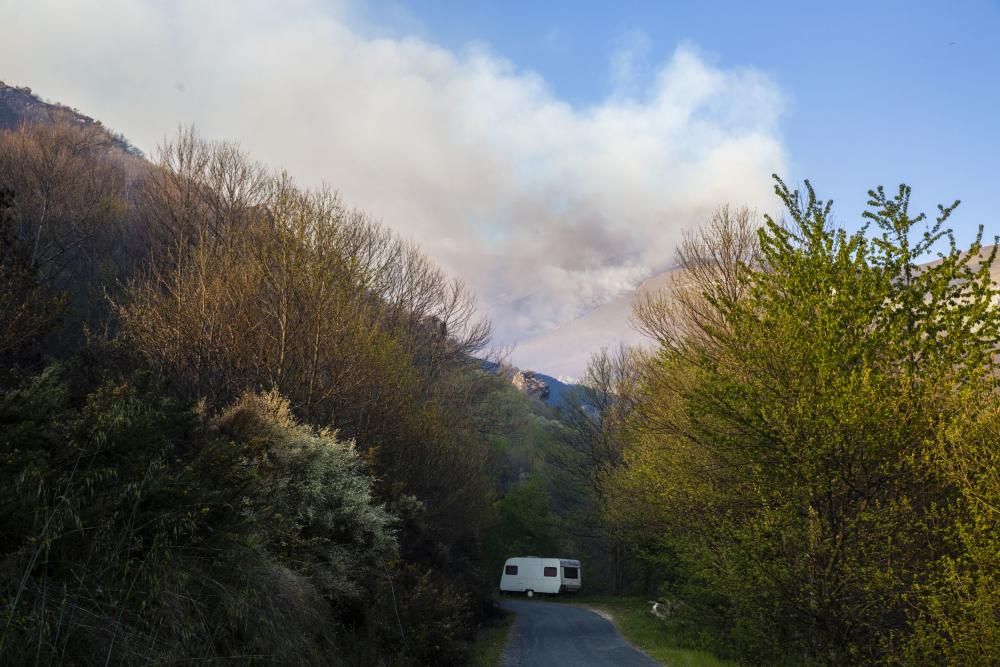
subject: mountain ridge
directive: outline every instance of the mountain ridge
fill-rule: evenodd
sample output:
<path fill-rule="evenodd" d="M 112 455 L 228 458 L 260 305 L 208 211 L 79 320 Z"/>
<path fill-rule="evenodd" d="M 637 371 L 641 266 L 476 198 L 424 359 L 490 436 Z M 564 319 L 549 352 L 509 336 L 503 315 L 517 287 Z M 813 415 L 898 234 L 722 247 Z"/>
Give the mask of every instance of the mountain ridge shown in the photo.
<path fill-rule="evenodd" d="M 13 130 L 24 123 L 37 122 L 52 124 L 61 120 L 84 126 L 97 128 L 107 135 L 115 147 L 126 153 L 135 157 L 145 157 L 144 153 L 130 142 L 125 136 L 110 129 L 99 120 L 93 118 L 72 107 L 57 102 L 47 101 L 33 91 L 30 87 L 10 85 L 0 79 L 0 130 L 5 129 Z"/>

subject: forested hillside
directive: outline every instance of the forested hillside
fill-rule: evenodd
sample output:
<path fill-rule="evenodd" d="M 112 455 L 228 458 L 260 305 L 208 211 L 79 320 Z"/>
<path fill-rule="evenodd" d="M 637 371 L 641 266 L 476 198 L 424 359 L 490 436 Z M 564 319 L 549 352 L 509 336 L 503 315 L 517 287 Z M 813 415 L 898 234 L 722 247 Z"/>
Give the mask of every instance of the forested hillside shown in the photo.
<path fill-rule="evenodd" d="M 492 608 L 483 571 L 483 531 L 492 524 L 492 503 L 505 459 L 495 439 L 509 428 L 500 401 L 525 401 L 480 362 L 491 331 L 462 282 L 447 277 L 416 248 L 330 192 L 300 189 L 289 176 L 256 163 L 234 144 L 208 142 L 183 129 L 149 163 L 128 151 L 104 127 L 57 108 L 0 133 L 0 357 L 0 423 L 3 463 L 0 469 L 0 655 L 5 663 L 137 664 L 215 660 L 288 664 L 445 664 L 462 662 L 474 629 Z"/>

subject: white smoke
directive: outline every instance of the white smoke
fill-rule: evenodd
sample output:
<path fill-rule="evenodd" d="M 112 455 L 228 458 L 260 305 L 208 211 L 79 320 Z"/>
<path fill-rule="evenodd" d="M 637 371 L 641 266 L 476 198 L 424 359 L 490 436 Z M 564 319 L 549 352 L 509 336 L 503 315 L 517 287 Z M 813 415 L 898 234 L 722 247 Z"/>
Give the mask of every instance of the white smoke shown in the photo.
<path fill-rule="evenodd" d="M 352 5 L 305 0 L 291 3 L 109 0 L 94 2 L 0 0 L 0 79 L 82 109 L 149 151 L 179 124 L 194 123 L 206 137 L 238 139 L 260 161 L 283 167 L 307 185 L 325 182 L 339 190 L 349 204 L 363 208 L 399 232 L 418 241 L 430 255 L 477 290 L 487 314 L 496 322 L 499 342 L 508 342 L 555 327 L 620 293 L 669 265 L 680 231 L 697 224 L 719 203 L 768 203 L 769 175 L 784 168 L 784 153 L 777 125 L 784 102 L 773 81 L 754 69 L 722 69 L 706 62 L 693 48 L 682 46 L 649 76 L 637 76 L 637 63 L 649 49 L 641 33 L 608 61 L 615 80 L 605 101 L 582 108 L 559 99 L 539 76 L 478 45 L 456 53 L 421 38 L 361 24 Z"/>

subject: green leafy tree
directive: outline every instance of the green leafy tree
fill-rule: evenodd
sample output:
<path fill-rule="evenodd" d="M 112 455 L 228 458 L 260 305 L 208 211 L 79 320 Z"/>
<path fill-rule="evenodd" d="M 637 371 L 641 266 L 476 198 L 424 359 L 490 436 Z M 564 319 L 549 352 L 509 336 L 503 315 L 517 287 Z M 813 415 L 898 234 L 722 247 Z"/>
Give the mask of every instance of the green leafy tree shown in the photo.
<path fill-rule="evenodd" d="M 986 402 L 1000 330 L 990 272 L 996 250 L 983 251 L 980 233 L 968 251 L 961 252 L 944 224 L 955 206 L 940 209 L 938 218 L 919 232 L 925 218 L 908 214 L 910 191 L 905 185 L 891 198 L 882 189 L 872 190 L 865 225 L 853 234 L 830 225 L 831 204 L 818 199 L 807 182 L 804 196 L 778 181 L 776 191 L 788 210 L 785 222 L 766 218 L 751 253 L 735 253 L 726 280 L 703 283 L 698 307 L 678 310 L 690 318 L 677 326 L 689 335 L 661 337 L 662 348 L 645 377 L 646 406 L 638 411 L 643 440 L 630 452 L 621 485 L 623 499 L 646 497 L 645 508 L 665 530 L 664 552 L 680 560 L 680 576 L 672 591 L 688 599 L 693 614 L 712 621 L 736 653 L 751 661 L 835 664 L 898 660 L 912 631 L 912 609 L 925 572 L 944 554 L 958 550 L 955 521 L 957 486 L 932 453 L 945 431 L 964 443 L 967 432 L 953 419 L 957 396 Z M 715 255 L 696 252 L 687 257 L 688 268 L 702 271 Z M 937 262 L 920 265 L 930 251 L 945 246 Z M 700 250 L 724 249 L 726 238 L 718 238 Z"/>

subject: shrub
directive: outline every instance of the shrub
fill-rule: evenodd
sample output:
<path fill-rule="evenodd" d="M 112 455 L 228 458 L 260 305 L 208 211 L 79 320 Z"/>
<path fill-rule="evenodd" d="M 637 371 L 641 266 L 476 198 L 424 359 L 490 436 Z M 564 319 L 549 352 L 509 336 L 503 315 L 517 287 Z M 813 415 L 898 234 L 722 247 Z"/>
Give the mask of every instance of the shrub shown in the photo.
<path fill-rule="evenodd" d="M 371 485 L 351 444 L 338 442 L 332 433 L 301 427 L 290 417 L 286 402 L 277 395 L 247 396 L 217 420 L 210 420 L 165 396 L 143 376 L 103 384 L 79 396 L 54 367 L 0 397 L 3 463 L 0 475 L 0 596 L 3 606 L 0 658 L 15 665 L 24 662 L 95 664 L 232 657 L 272 663 L 327 664 L 340 662 L 352 606 L 365 594 L 371 567 L 396 553 L 390 514 L 371 500 Z"/>

